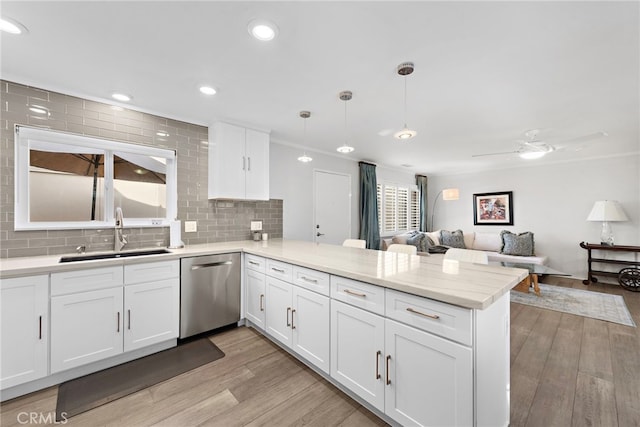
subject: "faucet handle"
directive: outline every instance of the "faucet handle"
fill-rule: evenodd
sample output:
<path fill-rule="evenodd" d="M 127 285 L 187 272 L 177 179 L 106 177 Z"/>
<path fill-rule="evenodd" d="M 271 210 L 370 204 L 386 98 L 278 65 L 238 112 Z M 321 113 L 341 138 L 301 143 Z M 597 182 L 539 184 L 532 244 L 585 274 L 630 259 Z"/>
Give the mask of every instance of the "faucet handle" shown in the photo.
<path fill-rule="evenodd" d="M 76 247 L 76 252 L 81 254 L 86 252 L 86 246 L 84 245 L 79 245 L 81 246 Z"/>

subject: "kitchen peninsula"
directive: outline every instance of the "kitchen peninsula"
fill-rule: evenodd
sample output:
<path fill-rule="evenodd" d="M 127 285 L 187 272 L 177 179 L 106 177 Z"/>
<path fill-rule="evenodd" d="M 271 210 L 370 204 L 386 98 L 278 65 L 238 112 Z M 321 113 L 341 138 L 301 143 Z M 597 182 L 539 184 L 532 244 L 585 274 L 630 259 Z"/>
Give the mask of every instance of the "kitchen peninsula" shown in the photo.
<path fill-rule="evenodd" d="M 509 290 L 527 276 L 526 270 L 462 263 L 452 272 L 444 272 L 439 257 L 423 257 L 299 241 L 271 240 L 264 242 L 242 241 L 189 246 L 166 254 L 64 263 L 59 263 L 59 256 L 6 259 L 0 260 L 0 276 L 4 283 L 27 276 L 44 276 L 73 271 L 169 262 L 185 257 L 236 252 L 243 252 L 243 321 L 261 332 L 387 421 L 402 424 L 508 425 L 509 418 Z M 44 380 L 52 373 L 45 372 Z"/>

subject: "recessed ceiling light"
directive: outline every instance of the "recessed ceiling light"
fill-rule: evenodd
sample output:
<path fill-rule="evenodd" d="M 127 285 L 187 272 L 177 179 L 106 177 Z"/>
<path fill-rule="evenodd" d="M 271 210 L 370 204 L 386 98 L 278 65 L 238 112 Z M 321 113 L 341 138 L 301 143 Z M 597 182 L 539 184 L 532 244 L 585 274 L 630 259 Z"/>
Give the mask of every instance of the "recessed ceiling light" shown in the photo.
<path fill-rule="evenodd" d="M 213 95 L 217 93 L 216 89 L 212 87 L 208 86 L 201 86 L 199 89 L 201 93 L 202 93 L 206 95 Z"/>
<path fill-rule="evenodd" d="M 112 98 L 122 102 L 128 102 L 132 99 L 131 96 L 125 94 L 119 93 L 113 93 L 112 96 Z"/>
<path fill-rule="evenodd" d="M 278 32 L 278 27 L 273 23 L 266 20 L 256 19 L 249 22 L 248 29 L 249 33 L 255 38 L 262 41 L 268 41 L 272 40 L 277 36 Z"/>
<path fill-rule="evenodd" d="M 0 31 L 6 32 L 6 33 L 18 35 L 19 34 L 26 33 L 27 29 L 23 25 L 16 21 L 8 18 L 0 18 Z"/>

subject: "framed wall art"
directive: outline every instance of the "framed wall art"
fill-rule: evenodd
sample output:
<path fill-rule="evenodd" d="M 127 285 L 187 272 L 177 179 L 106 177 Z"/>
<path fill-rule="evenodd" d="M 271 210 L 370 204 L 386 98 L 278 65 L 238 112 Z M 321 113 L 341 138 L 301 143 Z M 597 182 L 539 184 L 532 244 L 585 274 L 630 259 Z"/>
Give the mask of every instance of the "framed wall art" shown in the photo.
<path fill-rule="evenodd" d="M 503 192 L 483 193 L 473 194 L 473 201 L 474 225 L 513 225 L 513 192 Z"/>

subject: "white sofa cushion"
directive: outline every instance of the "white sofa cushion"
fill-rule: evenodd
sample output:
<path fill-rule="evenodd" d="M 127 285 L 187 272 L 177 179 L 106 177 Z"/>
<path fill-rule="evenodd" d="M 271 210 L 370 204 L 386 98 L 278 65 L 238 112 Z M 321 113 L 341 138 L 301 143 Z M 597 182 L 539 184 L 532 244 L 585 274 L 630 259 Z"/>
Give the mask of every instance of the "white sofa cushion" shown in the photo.
<path fill-rule="evenodd" d="M 546 265 L 548 261 L 548 257 L 543 255 L 539 256 L 521 256 L 501 254 L 498 252 L 491 252 L 487 251 L 488 258 L 490 262 L 498 262 L 521 263 L 526 263 L 535 264 Z"/>
<path fill-rule="evenodd" d="M 501 248 L 502 244 L 502 240 L 500 234 L 477 232 L 475 234 L 475 238 L 471 247 L 472 249 L 477 250 L 481 250 L 495 252 L 499 252 Z"/>
<path fill-rule="evenodd" d="M 475 232 L 463 232 L 463 236 L 465 247 L 468 249 L 473 249 L 474 247 L 474 242 L 476 234 Z"/>

